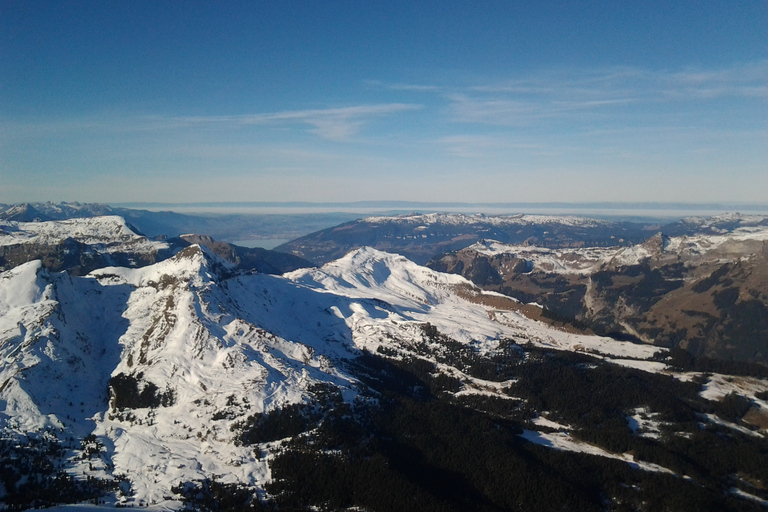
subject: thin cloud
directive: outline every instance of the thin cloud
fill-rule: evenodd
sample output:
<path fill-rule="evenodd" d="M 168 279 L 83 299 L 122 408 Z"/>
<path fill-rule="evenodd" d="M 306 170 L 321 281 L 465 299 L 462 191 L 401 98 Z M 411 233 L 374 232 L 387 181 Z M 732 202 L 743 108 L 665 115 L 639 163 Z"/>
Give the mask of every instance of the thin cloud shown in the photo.
<path fill-rule="evenodd" d="M 717 70 L 701 70 L 691 69 L 670 74 L 667 78 L 668 86 L 666 92 L 668 96 L 700 98 L 733 97 L 760 97 L 768 99 L 768 60 L 765 60 Z"/>
<path fill-rule="evenodd" d="M 421 92 L 439 92 L 444 90 L 444 88 L 440 86 L 434 85 L 410 84 L 404 83 L 389 83 L 377 80 L 368 80 L 364 82 L 373 87 L 381 89 L 398 91 Z"/>
<path fill-rule="evenodd" d="M 545 149 L 545 145 L 538 143 L 533 143 L 519 142 L 512 138 L 499 135 L 454 135 L 443 137 L 437 140 L 437 144 L 443 146 L 448 154 L 457 157 L 471 159 L 476 159 L 485 158 L 491 155 L 501 152 L 506 152 L 519 150 L 528 151 L 540 151 Z"/>
<path fill-rule="evenodd" d="M 453 95 L 449 98 L 449 111 L 453 117 L 454 121 L 463 122 L 513 126 L 525 126 L 535 121 L 559 118 L 576 115 L 582 116 L 589 113 L 594 113 L 617 106 L 629 104 L 637 101 L 632 98 L 627 98 L 579 101 L 575 100 L 539 99 L 524 99 L 518 100 L 498 98 L 487 99 L 463 95 Z"/>
<path fill-rule="evenodd" d="M 441 95 L 447 102 L 447 111 L 455 122 L 482 123 L 491 125 L 524 126 L 546 119 L 586 119 L 590 116 L 617 115 L 624 106 L 632 104 L 678 104 L 683 108 L 709 100 L 731 98 L 768 99 L 768 61 L 760 61 L 719 69 L 689 69 L 673 72 L 621 67 L 590 70 L 559 69 L 543 71 L 512 80 L 481 84 L 456 89 Z"/>
<path fill-rule="evenodd" d="M 347 140 L 359 132 L 366 122 L 372 118 L 389 115 L 405 111 L 421 109 L 421 105 L 400 103 L 390 103 L 388 104 L 363 105 L 339 108 L 286 111 L 271 113 L 231 116 L 201 116 L 174 118 L 179 121 L 190 124 L 231 124 L 243 126 L 252 125 L 263 125 L 273 123 L 287 123 L 294 122 L 311 125 L 310 131 L 323 138 L 336 141 L 342 141 Z"/>
<path fill-rule="evenodd" d="M 618 67 L 588 70 L 564 68 L 551 70 L 543 70 L 525 77 L 504 81 L 473 85 L 462 92 L 469 93 L 572 97 L 586 98 L 591 97 L 613 98 L 625 96 L 644 96 L 649 98 L 667 96 L 675 92 L 677 96 L 694 98 L 718 96 L 750 97 L 765 96 L 768 85 L 768 59 L 716 69 L 702 69 L 690 68 L 678 71 L 655 70 L 627 67 Z"/>

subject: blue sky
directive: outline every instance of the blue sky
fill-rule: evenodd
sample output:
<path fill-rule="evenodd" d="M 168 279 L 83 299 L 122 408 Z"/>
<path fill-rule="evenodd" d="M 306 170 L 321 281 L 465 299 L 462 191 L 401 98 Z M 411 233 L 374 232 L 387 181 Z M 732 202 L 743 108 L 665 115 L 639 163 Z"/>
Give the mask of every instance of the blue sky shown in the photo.
<path fill-rule="evenodd" d="M 79 200 L 104 202 L 303 201 L 400 200 L 490 202 L 581 201 L 768 202 L 768 1 L 633 2 L 613 1 L 515 2 L 291 1 L 182 2 L 144 1 L 45 2 L 5 0 L 0 7 L 0 202 Z"/>

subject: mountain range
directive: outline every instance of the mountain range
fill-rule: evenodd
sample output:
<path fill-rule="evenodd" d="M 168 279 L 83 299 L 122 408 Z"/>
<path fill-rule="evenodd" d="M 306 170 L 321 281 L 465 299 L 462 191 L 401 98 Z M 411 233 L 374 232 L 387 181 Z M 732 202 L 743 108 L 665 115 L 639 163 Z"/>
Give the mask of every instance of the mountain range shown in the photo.
<path fill-rule="evenodd" d="M 11 205 L 0 204 L 0 220 L 23 222 L 59 220 L 110 215 L 121 216 L 141 234 L 152 238 L 162 236 L 171 238 L 190 233 L 203 234 L 220 241 L 234 242 L 238 241 L 255 242 L 266 239 L 292 239 L 317 230 L 357 218 L 353 213 L 333 212 L 310 214 L 209 213 L 193 213 L 187 214 L 164 210 L 157 211 L 106 205 L 97 203 L 59 202 L 37 202 Z"/>
<path fill-rule="evenodd" d="M 550 316 L 600 334 L 633 339 L 670 348 L 680 348 L 697 357 L 768 364 L 768 218 L 760 216 L 739 216 L 730 215 L 706 219 L 691 219 L 667 227 L 675 236 L 660 232 L 641 243 L 625 247 L 565 249 L 484 241 L 458 251 L 436 257 L 426 265 L 436 270 L 461 274 L 483 288 L 542 305 Z"/>
<path fill-rule="evenodd" d="M 507 243 L 523 243 L 548 247 L 608 246 L 642 241 L 654 227 L 630 222 L 618 222 L 570 216 L 521 215 L 487 216 L 482 214 L 472 215 L 449 213 L 432 213 L 391 216 L 376 216 L 359 219 L 312 233 L 277 247 L 278 251 L 289 252 L 319 264 L 333 260 L 360 246 L 369 246 L 385 251 L 399 253 L 420 264 L 426 263 L 430 258 L 446 252 L 463 248 L 482 239 L 492 239 Z"/>
<path fill-rule="evenodd" d="M 156 510 L 657 510 L 761 510 L 768 499 L 768 382 L 754 365 L 731 366 L 732 373 L 694 368 L 677 350 L 595 334 L 584 318 L 555 318 L 544 283 L 536 300 L 518 299 L 504 288 L 524 274 L 527 286 L 560 275 L 578 285 L 585 276 L 602 286 L 590 299 L 595 316 L 641 278 L 636 266 L 667 276 L 679 256 L 680 291 L 725 304 L 724 295 L 759 290 L 763 221 L 741 218 L 728 232 L 719 219 L 695 228 L 722 230 L 696 238 L 655 236 L 637 246 L 624 227 L 597 221 L 519 217 L 509 222 L 486 217 L 479 225 L 498 225 L 498 233 L 530 223 L 550 247 L 517 246 L 487 241 L 431 261 L 429 268 L 400 255 L 363 245 L 319 267 L 269 252 L 264 258 L 275 274 L 260 271 L 244 250 L 200 234 L 154 240 L 138 234 L 119 216 L 31 222 L 5 219 L 0 225 L 0 248 L 27 246 L 27 258 L 3 256 L 0 289 L 0 500 L 10 509 L 89 501 L 97 507 L 140 506 Z M 452 233 L 444 222 L 422 234 L 449 237 L 471 232 L 464 222 Z M 572 247 L 579 230 L 597 229 L 591 249 Z M 419 226 L 425 221 L 373 219 L 368 224 Z M 609 237 L 621 235 L 620 247 L 608 248 Z"/>

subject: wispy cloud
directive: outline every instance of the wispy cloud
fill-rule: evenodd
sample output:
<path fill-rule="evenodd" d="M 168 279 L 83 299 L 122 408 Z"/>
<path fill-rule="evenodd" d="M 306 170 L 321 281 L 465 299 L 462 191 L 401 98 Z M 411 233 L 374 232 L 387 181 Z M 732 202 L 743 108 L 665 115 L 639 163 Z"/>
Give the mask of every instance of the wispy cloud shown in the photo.
<path fill-rule="evenodd" d="M 485 158 L 500 152 L 505 153 L 518 150 L 527 151 L 545 151 L 545 146 L 540 143 L 521 142 L 506 136 L 500 135 L 452 135 L 443 137 L 437 140 L 436 143 L 442 146 L 448 154 L 457 157 L 471 159 L 478 159 Z"/>
<path fill-rule="evenodd" d="M 513 99 L 505 97 L 494 97 L 490 98 L 464 94 L 455 94 L 447 97 L 449 104 L 449 110 L 455 121 L 463 122 L 513 126 L 526 126 L 536 121 L 559 118 L 568 115 L 575 115 L 583 116 L 589 113 L 595 113 L 608 108 L 629 104 L 638 101 L 634 98 L 622 98 L 597 100 L 587 99 L 527 98 Z"/>
<path fill-rule="evenodd" d="M 391 83 L 385 82 L 378 80 L 368 80 L 364 82 L 373 88 L 397 91 L 420 92 L 441 92 L 445 88 L 437 85 L 425 84 Z"/>
<path fill-rule="evenodd" d="M 689 69 L 670 74 L 663 77 L 666 86 L 666 92 L 669 96 L 698 98 L 737 97 L 752 97 L 768 99 L 768 60 L 764 60 L 716 70 L 705 70 Z"/>
<path fill-rule="evenodd" d="M 189 124 L 202 124 L 207 123 L 245 125 L 263 125 L 273 123 L 299 123 L 311 126 L 310 131 L 325 139 L 337 141 L 347 140 L 359 132 L 362 126 L 366 124 L 371 118 L 385 116 L 405 111 L 420 109 L 421 105 L 400 103 L 390 103 L 386 104 L 362 105 L 339 108 L 296 110 L 257 114 L 229 116 L 201 116 L 176 118 L 174 120 Z"/>
<path fill-rule="evenodd" d="M 589 69 L 566 67 L 542 70 L 504 80 L 481 79 L 466 85 L 423 85 L 374 82 L 377 86 L 391 90 L 431 93 L 445 102 L 450 119 L 456 122 L 511 126 L 528 126 L 550 119 L 588 119 L 590 115 L 604 117 L 619 112 L 626 107 L 647 105 L 654 108 L 661 105 L 667 110 L 707 107 L 707 101 L 739 98 L 753 100 L 768 99 L 768 59 L 718 68 L 690 68 L 674 70 L 654 70 L 623 66 Z"/>
<path fill-rule="evenodd" d="M 726 97 L 768 97 L 768 60 L 744 63 L 718 69 L 688 68 L 681 70 L 653 70 L 623 66 L 593 69 L 575 69 L 567 68 L 543 70 L 524 77 L 519 77 L 505 81 L 478 84 L 468 87 L 466 91 L 491 94 L 509 94 L 590 98 L 614 98 L 629 96 L 651 98 L 660 98 L 672 95 L 681 98 Z"/>

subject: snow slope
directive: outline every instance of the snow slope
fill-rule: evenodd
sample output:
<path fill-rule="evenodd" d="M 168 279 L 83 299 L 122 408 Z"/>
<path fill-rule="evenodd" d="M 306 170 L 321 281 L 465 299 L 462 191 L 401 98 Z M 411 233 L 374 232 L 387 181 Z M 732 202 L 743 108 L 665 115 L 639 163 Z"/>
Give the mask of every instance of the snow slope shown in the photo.
<path fill-rule="evenodd" d="M 347 313 L 338 312 L 352 329 L 356 346 L 373 351 L 389 337 L 397 335 L 401 339 L 414 338 L 413 325 L 429 322 L 441 332 L 461 342 L 471 344 L 482 352 L 494 349 L 501 338 L 517 339 L 552 348 L 587 351 L 620 357 L 648 359 L 659 351 L 658 347 L 617 342 L 610 338 L 574 334 L 552 328 L 512 311 L 501 310 L 466 300 L 456 292 L 456 287 L 473 290 L 475 294 L 494 296 L 496 294 L 481 291 L 462 276 L 441 273 L 418 265 L 401 256 L 382 252 L 369 248 L 362 248 L 318 269 L 301 269 L 284 276 L 301 285 L 326 293 L 332 293 L 355 299 L 368 299 L 367 308 L 360 303 Z"/>

